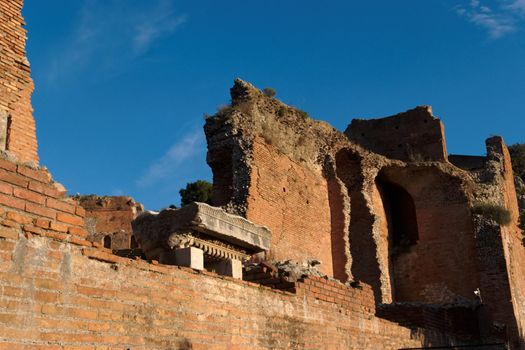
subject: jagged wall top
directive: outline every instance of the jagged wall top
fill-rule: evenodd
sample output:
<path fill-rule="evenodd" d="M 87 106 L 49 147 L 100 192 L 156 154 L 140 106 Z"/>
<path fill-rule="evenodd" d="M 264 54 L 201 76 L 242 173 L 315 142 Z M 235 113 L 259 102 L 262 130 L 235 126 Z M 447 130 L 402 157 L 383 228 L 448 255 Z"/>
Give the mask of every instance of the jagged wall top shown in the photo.
<path fill-rule="evenodd" d="M 344 132 L 351 140 L 372 151 L 393 159 L 408 161 L 447 161 L 447 155 L 444 132 L 444 127 L 441 121 L 432 114 L 431 106 L 419 106 L 408 111 L 384 118 L 374 119 L 354 119 Z"/>
<path fill-rule="evenodd" d="M 231 105 L 222 109 L 215 115 L 207 119 L 205 129 L 209 141 L 230 136 L 236 136 L 241 138 L 244 145 L 248 145 L 256 137 L 260 137 L 281 152 L 300 162 L 304 163 L 311 168 L 320 169 L 326 153 L 333 149 L 335 144 L 340 143 L 348 144 L 348 140 L 343 133 L 338 131 L 326 122 L 312 119 L 307 113 L 297 108 L 289 106 L 274 98 L 269 97 L 249 83 L 237 78 L 231 90 Z M 208 142 L 212 149 L 215 142 Z M 217 131 L 221 128 L 225 129 L 222 133 Z"/>

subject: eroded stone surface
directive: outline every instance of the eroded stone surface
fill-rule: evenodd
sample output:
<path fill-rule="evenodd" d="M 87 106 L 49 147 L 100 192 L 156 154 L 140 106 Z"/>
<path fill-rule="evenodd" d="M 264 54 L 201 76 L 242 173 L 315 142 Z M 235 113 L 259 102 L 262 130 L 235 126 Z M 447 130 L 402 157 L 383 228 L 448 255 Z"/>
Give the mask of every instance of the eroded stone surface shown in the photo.
<path fill-rule="evenodd" d="M 271 233 L 268 228 L 254 224 L 239 216 L 226 213 L 224 210 L 202 203 L 192 203 L 179 209 L 165 209 L 160 212 L 146 212 L 137 217 L 132 224 L 135 237 L 147 256 L 154 258 L 162 251 L 180 247 L 191 246 L 194 232 L 200 233 L 199 237 L 205 241 L 207 238 L 232 245 L 224 248 L 229 249 L 237 247 L 250 253 L 257 253 L 268 249 L 270 245 Z"/>

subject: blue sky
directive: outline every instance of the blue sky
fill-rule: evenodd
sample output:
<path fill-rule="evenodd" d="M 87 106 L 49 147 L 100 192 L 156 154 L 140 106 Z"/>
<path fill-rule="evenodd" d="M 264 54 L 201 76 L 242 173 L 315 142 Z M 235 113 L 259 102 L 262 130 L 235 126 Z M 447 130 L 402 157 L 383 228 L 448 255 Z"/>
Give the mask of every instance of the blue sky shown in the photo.
<path fill-rule="evenodd" d="M 170 0 L 48 0 L 26 2 L 24 11 L 29 31 L 28 53 L 36 85 L 33 101 L 41 161 L 71 193 L 117 195 L 130 195 L 152 210 L 180 202 L 178 190 L 190 181 L 212 178 L 205 160 L 206 145 L 202 129 L 204 113 L 213 113 L 219 105 L 229 103 L 229 90 L 235 77 L 241 77 L 259 87 L 273 87 L 284 102 L 308 111 L 313 118 L 325 120 L 343 131 L 352 118 L 388 116 L 420 105 L 432 105 L 434 113 L 445 122 L 449 153 L 484 154 L 484 138 L 496 134 L 502 135 L 509 144 L 525 141 L 525 0 L 464 1 L 460 0 L 353 1 L 273 0 L 262 1 Z"/>

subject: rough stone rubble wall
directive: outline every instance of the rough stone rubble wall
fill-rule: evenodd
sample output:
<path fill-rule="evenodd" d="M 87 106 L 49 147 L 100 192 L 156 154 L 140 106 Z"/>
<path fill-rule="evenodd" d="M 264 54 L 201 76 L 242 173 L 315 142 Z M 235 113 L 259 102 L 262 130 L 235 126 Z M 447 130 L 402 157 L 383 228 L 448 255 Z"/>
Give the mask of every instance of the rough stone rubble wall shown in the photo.
<path fill-rule="evenodd" d="M 11 120 L 8 133 L 7 150 L 17 157 L 20 161 L 38 163 L 37 146 L 35 124 L 32 113 L 31 97 L 34 87 L 30 74 L 30 69 L 25 50 L 26 31 L 23 27 L 24 23 L 21 13 L 23 0 L 2 0 L 0 4 L 0 73 L 0 113 L 9 116 Z"/>
<path fill-rule="evenodd" d="M 492 320 L 498 324 L 505 324 L 515 344 L 521 341 L 521 347 L 525 346 L 525 249 L 521 243 L 522 233 L 518 226 L 519 211 L 515 188 L 510 155 L 501 137 L 494 137 L 487 140 L 487 159 L 485 169 L 474 172 L 478 184 L 476 195 L 479 202 L 495 203 L 508 209 L 511 214 L 511 224 L 502 226 L 498 225 L 493 221 L 478 215 L 476 219 L 476 231 L 479 256 L 481 286 L 488 309 L 493 313 Z"/>

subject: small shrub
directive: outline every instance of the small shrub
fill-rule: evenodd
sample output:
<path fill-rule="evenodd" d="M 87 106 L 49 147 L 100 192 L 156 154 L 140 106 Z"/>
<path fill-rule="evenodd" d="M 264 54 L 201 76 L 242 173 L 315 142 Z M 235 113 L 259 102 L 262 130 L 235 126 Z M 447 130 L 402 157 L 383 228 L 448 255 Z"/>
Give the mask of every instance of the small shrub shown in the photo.
<path fill-rule="evenodd" d="M 285 116 L 287 112 L 287 108 L 283 106 L 282 106 L 278 109 L 277 114 L 279 117 L 283 117 Z"/>
<path fill-rule="evenodd" d="M 493 220 L 500 225 L 505 226 L 509 225 L 511 222 L 511 215 L 510 211 L 503 207 L 498 205 L 484 203 L 480 203 L 475 205 L 472 209 L 472 213 L 481 215 L 485 217 Z"/>
<path fill-rule="evenodd" d="M 232 106 L 232 109 L 236 110 L 244 114 L 249 114 L 253 111 L 252 110 L 253 105 L 249 102 L 244 102 L 237 104 L 234 106 Z"/>
<path fill-rule="evenodd" d="M 273 98 L 276 94 L 276 90 L 270 87 L 267 87 L 262 90 L 264 95 L 268 97 Z"/>
<path fill-rule="evenodd" d="M 305 119 L 310 118 L 309 114 L 307 112 L 300 109 L 297 109 L 297 111 L 300 116 Z"/>

